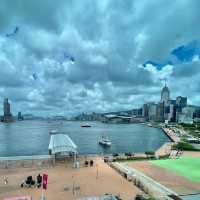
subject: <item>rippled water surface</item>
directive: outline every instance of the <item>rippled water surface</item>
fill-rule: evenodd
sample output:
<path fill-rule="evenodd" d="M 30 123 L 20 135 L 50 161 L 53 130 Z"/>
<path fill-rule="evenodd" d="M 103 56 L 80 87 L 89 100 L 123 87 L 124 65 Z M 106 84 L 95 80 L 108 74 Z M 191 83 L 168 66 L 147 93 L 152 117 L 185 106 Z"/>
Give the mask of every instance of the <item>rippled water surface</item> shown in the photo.
<path fill-rule="evenodd" d="M 146 151 L 155 150 L 161 146 L 161 145 L 169 140 L 162 130 L 160 129 L 149 127 L 145 125 L 139 124 L 104 124 L 100 122 L 89 122 L 93 126 L 90 128 L 80 128 L 81 122 L 59 121 L 19 121 L 12 123 L 6 124 L 4 123 L 0 123 L 0 156 L 34 155 L 39 154 L 48 154 L 48 146 L 50 137 L 48 132 L 53 129 L 57 129 L 69 135 L 74 142 L 78 147 L 79 153 L 84 154 L 97 154 L 102 153 L 125 152 L 142 152 Z M 112 146 L 109 148 L 102 148 L 98 143 L 98 139 L 103 135 L 107 135 L 112 142 Z"/>

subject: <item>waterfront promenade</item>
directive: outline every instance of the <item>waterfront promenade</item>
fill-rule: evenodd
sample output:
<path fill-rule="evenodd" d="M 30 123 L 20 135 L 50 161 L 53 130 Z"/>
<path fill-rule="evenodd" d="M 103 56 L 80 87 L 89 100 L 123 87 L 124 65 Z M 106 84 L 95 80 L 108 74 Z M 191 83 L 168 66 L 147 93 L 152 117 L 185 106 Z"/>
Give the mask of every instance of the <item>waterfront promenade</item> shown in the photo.
<path fill-rule="evenodd" d="M 111 193 L 115 195 L 120 195 L 123 200 L 129 200 L 134 198 L 137 193 L 141 193 L 137 187 L 133 185 L 133 183 L 129 182 L 114 170 L 107 165 L 101 158 L 96 157 L 91 159 L 94 159 L 94 167 L 81 167 L 77 169 L 72 168 L 70 164 L 68 165 L 60 163 L 54 167 L 41 169 L 37 168 L 28 168 L 6 169 L 0 169 L 0 175 L 1 179 L 0 184 L 0 199 L 3 199 L 5 197 L 20 195 L 31 195 L 33 200 L 38 200 L 41 194 L 41 189 L 33 188 L 20 188 L 20 185 L 25 178 L 30 175 L 37 176 L 39 172 L 42 174 L 44 172 L 48 174 L 49 178 L 49 182 L 47 191 L 45 191 L 45 195 L 46 199 L 51 200 L 56 200 L 77 199 L 81 197 L 96 196 L 102 195 L 106 193 Z M 2 178 L 4 176 L 8 177 L 8 185 L 4 185 Z M 73 193 L 73 187 L 76 188 Z"/>
<path fill-rule="evenodd" d="M 175 132 L 168 128 L 162 128 L 165 133 L 172 141 L 176 143 L 180 142 L 180 138 Z"/>
<path fill-rule="evenodd" d="M 171 151 L 171 148 L 173 144 L 172 142 L 170 143 L 166 143 L 163 145 L 157 150 L 156 149 L 155 155 L 158 156 L 170 155 Z"/>
<path fill-rule="evenodd" d="M 167 142 L 164 144 L 159 148 L 155 151 L 155 155 L 158 156 L 170 155 L 172 146 L 175 144 L 173 143 L 177 143 L 181 141 L 181 138 L 172 130 L 168 128 L 162 128 L 163 132 L 170 138 L 171 142 Z"/>
<path fill-rule="evenodd" d="M 156 182 L 171 190 L 180 195 L 197 194 L 199 194 L 200 190 L 200 183 L 193 180 L 188 177 L 181 174 L 179 170 L 183 170 L 184 167 L 188 166 L 191 170 L 186 172 L 187 174 L 191 173 L 195 173 L 192 175 L 195 176 L 197 180 L 198 178 L 200 176 L 193 171 L 198 170 L 198 164 L 193 163 L 193 166 L 195 166 L 192 171 L 191 164 L 187 162 L 189 161 L 183 160 L 185 161 L 181 161 L 181 158 L 177 159 L 160 160 L 148 161 L 132 161 L 125 163 L 134 170 L 136 170 L 140 172 L 146 176 L 151 178 L 152 179 Z M 186 158 L 195 158 L 196 160 L 200 159 L 200 152 L 184 151 L 181 157 Z M 176 170 L 169 169 L 159 166 L 161 165 L 155 164 L 158 162 L 170 162 L 170 167 L 174 166 Z M 177 165 L 179 162 L 182 163 L 187 166 L 185 166 Z M 149 185 L 145 184 L 147 188 Z M 154 189 L 150 187 L 150 190 Z M 182 169 L 180 168 L 183 167 Z"/>

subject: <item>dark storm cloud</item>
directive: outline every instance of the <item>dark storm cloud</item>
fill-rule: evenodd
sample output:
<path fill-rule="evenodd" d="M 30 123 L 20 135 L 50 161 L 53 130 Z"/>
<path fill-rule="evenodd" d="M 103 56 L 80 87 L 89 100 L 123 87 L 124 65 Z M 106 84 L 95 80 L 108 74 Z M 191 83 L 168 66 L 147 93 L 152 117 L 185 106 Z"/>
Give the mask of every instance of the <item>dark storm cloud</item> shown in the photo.
<path fill-rule="evenodd" d="M 176 68 L 174 68 L 174 72 L 173 72 L 172 76 L 178 79 L 179 78 L 188 78 L 186 77 L 190 78 L 190 77 L 192 78 L 193 76 L 200 75 L 200 62 L 196 62 L 198 63 L 186 64 L 181 64 L 176 66 Z"/>
<path fill-rule="evenodd" d="M 63 0 L 56 2 L 56 6 L 54 1 L 46 0 L 44 0 L 40 2 L 32 1 L 33 0 L 28 1 L 14 0 L 16 1 L 8 0 L 1 0 L 0 19 L 0 24 L 2 24 L 2 26 L 3 30 L 7 30 L 7 28 L 17 22 L 19 27 L 23 27 L 25 25 L 29 25 L 47 29 L 54 32 L 54 31 L 58 31 L 60 28 L 60 23 L 58 23 L 59 18 L 60 16 L 60 12 L 64 2 Z"/>
<path fill-rule="evenodd" d="M 41 115 L 54 114 L 67 114 L 71 115 L 86 111 L 94 111 L 98 112 L 127 109 L 142 105 L 146 101 L 157 101 L 160 97 L 159 91 L 162 86 L 160 79 L 167 78 L 173 95 L 186 95 L 185 91 L 178 88 L 184 86 L 193 79 L 199 84 L 198 77 L 200 72 L 198 55 L 188 63 L 182 63 L 177 61 L 176 57 L 170 54 L 173 50 L 194 40 L 199 40 L 200 29 L 197 25 L 200 18 L 199 8 L 200 4 L 198 0 L 191 1 L 177 0 L 171 2 L 152 0 L 135 1 L 129 0 L 104 0 L 100 1 L 90 0 L 81 1 L 73 0 L 66 1 L 61 0 L 57 2 L 48 0 L 39 1 L 11 0 L 1 0 L 0 12 L 0 86 L 1 102 L 7 95 L 12 101 L 14 112 L 21 110 L 25 112 L 34 112 Z M 158 70 L 155 65 L 142 66 L 147 60 L 164 63 L 168 60 L 172 61 L 173 66 L 167 65 Z M 75 64 L 63 60 L 63 56 L 66 52 L 75 58 Z M 192 95 L 191 101 L 199 102 L 195 95 L 199 90 L 191 88 L 191 92 L 187 91 L 187 95 Z M 13 31 L 15 27 L 19 27 L 19 32 L 12 37 L 6 38 L 5 35 Z M 33 74 L 37 75 L 38 79 L 33 79 Z"/>

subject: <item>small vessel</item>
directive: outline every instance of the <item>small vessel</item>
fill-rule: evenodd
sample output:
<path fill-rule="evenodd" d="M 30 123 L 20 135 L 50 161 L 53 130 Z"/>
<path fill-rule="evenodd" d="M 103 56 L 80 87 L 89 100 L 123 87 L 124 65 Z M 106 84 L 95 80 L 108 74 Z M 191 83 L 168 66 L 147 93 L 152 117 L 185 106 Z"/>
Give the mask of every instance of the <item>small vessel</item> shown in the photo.
<path fill-rule="evenodd" d="M 52 135 L 58 134 L 58 130 L 50 130 L 49 134 Z"/>
<path fill-rule="evenodd" d="M 83 124 L 81 124 L 81 127 L 91 127 L 91 125 L 87 123 Z"/>
<path fill-rule="evenodd" d="M 112 143 L 111 142 L 108 138 L 109 137 L 102 136 L 99 141 L 99 144 L 106 147 L 110 147 Z"/>
<path fill-rule="evenodd" d="M 152 127 L 154 126 L 150 123 L 146 124 L 150 127 Z"/>

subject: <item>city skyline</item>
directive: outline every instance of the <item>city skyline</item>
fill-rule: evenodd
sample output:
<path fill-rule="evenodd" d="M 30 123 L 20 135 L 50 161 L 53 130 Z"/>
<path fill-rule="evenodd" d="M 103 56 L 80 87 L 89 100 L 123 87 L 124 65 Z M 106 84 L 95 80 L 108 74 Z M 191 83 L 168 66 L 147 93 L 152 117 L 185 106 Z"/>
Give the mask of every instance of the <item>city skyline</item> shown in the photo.
<path fill-rule="evenodd" d="M 160 94 L 158 96 L 157 101 L 147 101 L 143 103 L 140 106 L 136 107 L 131 107 L 130 109 L 124 110 L 112 110 L 108 111 L 108 110 L 103 112 L 99 112 L 100 115 L 100 113 L 104 114 L 107 113 L 128 111 L 133 110 L 137 110 L 144 109 L 144 106 L 147 105 L 152 104 L 156 106 L 160 103 L 164 103 L 165 107 L 166 105 L 170 106 L 170 104 L 174 104 L 173 101 L 182 101 L 182 99 L 186 100 L 186 105 L 184 106 L 193 106 L 200 109 L 200 105 L 194 105 L 187 103 L 191 101 L 188 101 L 188 97 L 186 97 L 179 95 L 177 97 L 171 96 L 171 91 L 167 84 L 167 83 L 166 79 L 164 85 L 160 90 Z M 73 113 L 72 116 L 68 116 L 60 114 L 52 114 L 52 113 L 49 115 L 35 115 L 38 117 L 51 117 L 56 116 L 74 117 L 80 114 L 81 114 L 81 112 L 76 113 Z M 34 116 L 32 112 L 25 111 L 22 115 L 21 111 L 16 111 L 18 112 L 14 113 L 14 116 L 19 118 L 19 113 L 20 115 L 20 116 L 27 115 L 32 115 L 33 118 Z M 9 113 L 10 111 L 10 105 L 8 101 L 11 101 L 7 98 L 4 98 L 4 104 L 3 102 L 4 108 L 2 106 L 2 116 L 4 115 L 5 117 L 5 101 L 8 102 L 9 106 Z M 95 113 L 95 111 L 90 111 L 90 112 L 87 110 L 83 112 L 82 113 L 88 114 Z M 0 115 L 1 117 L 1 113 L 0 111 Z M 143 113 L 140 114 L 143 115 Z M 167 92 L 167 96 L 166 94 Z M 96 113 L 98 113 L 97 111 Z M 145 117 L 144 115 L 143 117 Z"/>
<path fill-rule="evenodd" d="M 32 1 L 21 3 L 19 1 L 1 0 L 2 8 L 0 12 L 1 19 L 0 28 L 0 64 L 1 68 L 0 83 L 0 102 L 8 97 L 12 104 L 12 113 L 16 114 L 20 111 L 24 113 L 32 113 L 40 116 L 59 115 L 72 116 L 82 112 L 107 112 L 132 109 L 140 107 L 147 102 L 158 102 L 160 98 L 160 91 L 166 78 L 173 100 L 178 96 L 188 96 L 188 104 L 200 105 L 200 70 L 199 66 L 200 62 L 200 28 L 196 25 L 199 20 L 199 13 L 200 1 L 185 1 L 179 0 L 175 2 L 155 1 L 139 1 L 108 0 L 99 2 L 95 1 L 92 3 L 88 0 L 81 4 L 69 1 L 60 1 L 56 4 L 50 0 L 45 0 L 36 4 Z M 0 110 L 4 109 L 1 102 Z"/>

